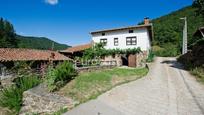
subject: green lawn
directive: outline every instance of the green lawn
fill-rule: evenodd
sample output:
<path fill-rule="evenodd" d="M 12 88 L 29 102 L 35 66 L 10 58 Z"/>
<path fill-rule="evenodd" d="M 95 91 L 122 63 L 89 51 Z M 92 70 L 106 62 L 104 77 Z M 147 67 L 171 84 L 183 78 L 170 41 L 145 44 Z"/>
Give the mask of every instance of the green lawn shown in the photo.
<path fill-rule="evenodd" d="M 105 92 L 118 85 L 124 83 L 135 80 L 144 76 L 148 73 L 148 69 L 146 68 L 132 69 L 117 68 L 110 70 L 106 70 L 94 72 L 86 73 L 81 74 L 78 76 L 73 80 L 67 84 L 61 89 L 60 89 L 59 93 L 72 98 L 81 103 L 88 101 L 88 100 L 96 98 L 96 97 L 104 92 Z"/>

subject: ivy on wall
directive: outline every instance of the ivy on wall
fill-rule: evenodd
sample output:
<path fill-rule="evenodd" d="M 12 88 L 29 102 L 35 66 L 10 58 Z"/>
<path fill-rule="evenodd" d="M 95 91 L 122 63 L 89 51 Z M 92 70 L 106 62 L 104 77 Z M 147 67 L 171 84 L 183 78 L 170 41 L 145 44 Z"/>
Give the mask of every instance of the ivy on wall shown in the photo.
<path fill-rule="evenodd" d="M 104 44 L 100 43 L 96 43 L 93 47 L 86 50 L 85 51 L 83 57 L 83 58 L 88 59 L 96 59 L 101 57 L 102 56 L 108 56 L 118 54 L 136 54 L 141 52 L 141 50 L 138 46 L 138 48 L 133 48 L 129 49 L 131 48 L 125 49 L 106 49 L 104 48 Z"/>

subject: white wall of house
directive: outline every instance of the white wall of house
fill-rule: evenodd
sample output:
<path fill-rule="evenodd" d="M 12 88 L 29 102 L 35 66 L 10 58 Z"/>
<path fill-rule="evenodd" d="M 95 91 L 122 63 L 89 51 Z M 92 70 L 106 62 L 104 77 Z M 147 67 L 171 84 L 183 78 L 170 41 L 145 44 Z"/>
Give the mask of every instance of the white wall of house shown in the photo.
<path fill-rule="evenodd" d="M 100 43 L 100 40 L 103 39 L 107 39 L 107 46 L 106 44 L 105 48 L 110 49 L 114 49 L 118 48 L 120 49 L 135 48 L 140 47 L 142 51 L 149 51 L 149 50 L 151 47 L 150 38 L 149 34 L 148 29 L 144 27 L 145 28 L 140 28 L 130 29 L 133 30 L 133 33 L 129 33 L 129 29 L 113 31 L 97 33 L 93 33 L 92 35 L 92 39 L 94 43 Z M 136 45 L 127 45 L 126 42 L 126 38 L 129 37 L 133 37 L 136 36 L 137 41 Z M 114 38 L 118 38 L 118 46 L 115 46 L 114 43 Z M 102 37 L 102 33 L 105 33 L 104 37 L 103 35 Z"/>

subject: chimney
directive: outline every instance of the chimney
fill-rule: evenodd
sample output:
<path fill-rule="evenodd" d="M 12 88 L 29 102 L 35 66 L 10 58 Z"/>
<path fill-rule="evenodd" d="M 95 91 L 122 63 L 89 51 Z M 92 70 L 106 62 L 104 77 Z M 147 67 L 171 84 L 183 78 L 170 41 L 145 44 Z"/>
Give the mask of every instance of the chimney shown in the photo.
<path fill-rule="evenodd" d="M 149 17 L 145 17 L 144 20 L 144 25 L 149 25 L 150 23 L 150 21 Z"/>
<path fill-rule="evenodd" d="M 51 52 L 51 56 L 50 57 L 51 59 L 55 59 L 55 53 L 53 52 Z"/>

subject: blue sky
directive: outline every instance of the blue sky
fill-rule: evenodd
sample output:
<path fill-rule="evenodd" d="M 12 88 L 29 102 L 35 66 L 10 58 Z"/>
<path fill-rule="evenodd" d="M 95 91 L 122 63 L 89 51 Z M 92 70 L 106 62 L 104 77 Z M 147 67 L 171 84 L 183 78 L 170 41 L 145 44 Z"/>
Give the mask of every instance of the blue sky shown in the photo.
<path fill-rule="evenodd" d="M 0 0 L 0 16 L 10 21 L 14 25 L 16 32 L 21 35 L 35 36 L 46 37 L 58 42 L 70 45 L 75 45 L 90 42 L 91 38 L 89 32 L 96 30 L 105 29 L 124 26 L 135 25 L 143 20 L 144 17 L 156 18 L 181 8 L 192 4 L 192 0 Z"/>

